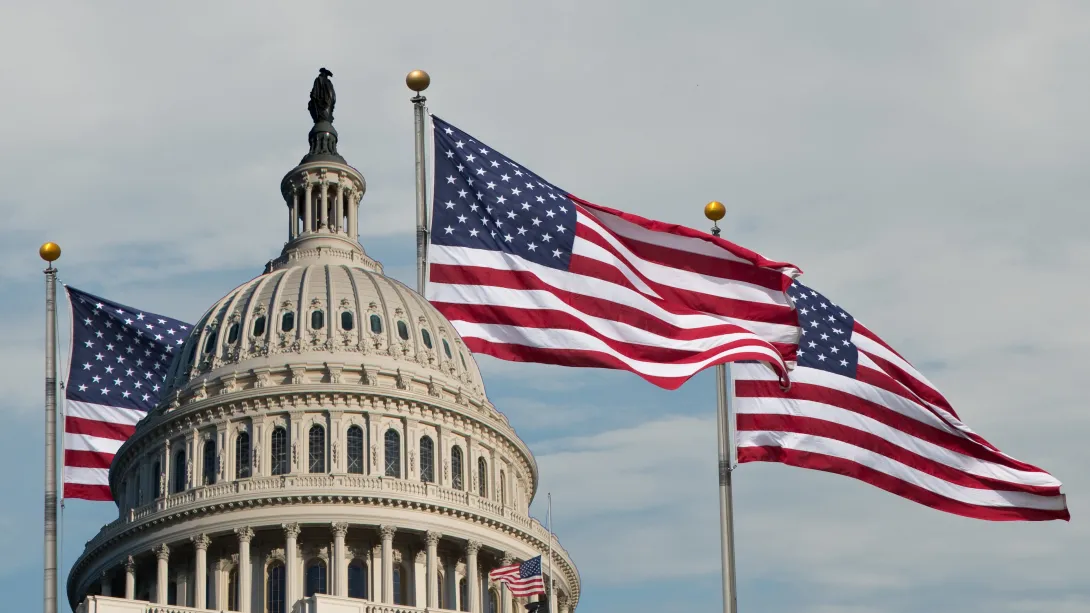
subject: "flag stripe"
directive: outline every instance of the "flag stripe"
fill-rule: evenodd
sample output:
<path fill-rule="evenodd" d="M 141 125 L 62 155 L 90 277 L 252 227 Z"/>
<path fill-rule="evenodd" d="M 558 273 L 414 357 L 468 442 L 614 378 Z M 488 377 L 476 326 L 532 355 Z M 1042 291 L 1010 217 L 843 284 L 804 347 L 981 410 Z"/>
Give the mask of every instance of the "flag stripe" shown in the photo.
<path fill-rule="evenodd" d="M 81 450 L 66 449 L 64 453 L 64 466 L 71 467 L 109 469 L 114 455 L 115 454 Z"/>
<path fill-rule="evenodd" d="M 94 501 L 113 501 L 111 492 L 108 486 L 88 484 L 76 483 L 71 482 L 66 479 L 64 483 L 63 493 L 63 497 L 69 499 L 80 499 Z"/>

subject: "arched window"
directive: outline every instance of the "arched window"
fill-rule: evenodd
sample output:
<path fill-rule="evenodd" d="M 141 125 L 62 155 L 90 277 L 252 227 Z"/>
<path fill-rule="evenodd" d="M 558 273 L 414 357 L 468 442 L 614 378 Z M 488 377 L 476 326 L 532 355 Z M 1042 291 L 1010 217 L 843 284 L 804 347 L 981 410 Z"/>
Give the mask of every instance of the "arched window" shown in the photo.
<path fill-rule="evenodd" d="M 347 432 L 347 472 L 353 474 L 363 474 L 364 470 L 364 434 L 362 430 L 359 426 L 351 426 Z"/>
<path fill-rule="evenodd" d="M 409 340 L 409 332 L 406 323 L 403 321 L 398 321 L 397 326 L 398 336 L 403 340 Z"/>
<path fill-rule="evenodd" d="M 231 570 L 228 576 L 228 589 L 227 593 L 228 599 L 228 610 L 233 611 L 240 611 L 239 590 L 239 583 L 238 568 Z"/>
<path fill-rule="evenodd" d="M 262 315 L 256 318 L 253 325 L 252 333 L 254 337 L 260 337 L 264 335 L 266 327 L 266 317 Z"/>
<path fill-rule="evenodd" d="M 309 473 L 325 473 L 325 433 L 323 427 L 317 424 L 310 427 L 308 440 L 309 456 Z"/>
<path fill-rule="evenodd" d="M 173 486 L 172 493 L 177 493 L 186 490 L 186 455 L 184 450 L 180 450 L 174 455 L 173 476 Z"/>
<path fill-rule="evenodd" d="M 351 331 L 354 327 L 354 318 L 353 313 L 344 310 L 341 314 L 341 328 L 346 331 Z"/>
<path fill-rule="evenodd" d="M 421 332 L 423 343 L 427 349 L 432 349 L 433 345 L 432 338 L 429 331 L 427 329 L 423 329 Z"/>
<path fill-rule="evenodd" d="M 446 597 L 444 588 L 445 582 L 445 575 L 440 571 L 437 575 L 437 608 L 441 609 L 445 609 Z"/>
<path fill-rule="evenodd" d="M 499 601 L 497 592 L 494 588 L 489 590 L 488 595 L 487 609 L 487 613 L 499 613 L 499 609 L 498 605 Z"/>
<path fill-rule="evenodd" d="M 422 482 L 432 483 L 435 481 L 434 472 L 434 444 L 432 439 L 428 436 L 423 436 L 420 440 L 420 461 L 421 469 L 420 476 Z"/>
<path fill-rule="evenodd" d="M 487 483 L 487 462 L 483 456 L 478 458 L 478 494 L 482 497 L 486 497 L 488 492 Z"/>
<path fill-rule="evenodd" d="M 466 579 L 462 578 L 459 582 L 459 602 L 460 606 L 459 609 L 464 612 L 470 610 L 468 599 L 468 591 Z"/>
<path fill-rule="evenodd" d="M 294 328 L 294 313 L 289 311 L 284 313 L 281 320 L 281 328 L 282 332 L 291 332 Z"/>
<path fill-rule="evenodd" d="M 227 342 L 230 344 L 237 342 L 239 335 L 239 324 L 236 322 L 231 324 L 229 328 Z"/>
<path fill-rule="evenodd" d="M 408 584 L 406 575 L 404 569 L 400 564 L 393 568 L 393 588 L 394 604 L 399 605 L 405 605 L 408 601 Z"/>
<path fill-rule="evenodd" d="M 358 598 L 363 599 L 367 598 L 367 576 L 366 567 L 363 561 L 356 559 L 348 565 L 348 596 L 352 598 Z"/>
<path fill-rule="evenodd" d="M 276 475 L 288 474 L 289 470 L 287 450 L 287 433 L 285 428 L 278 427 L 273 430 L 271 437 L 271 474 Z"/>
<path fill-rule="evenodd" d="M 464 370 L 468 370 L 468 366 L 467 365 L 464 357 L 464 353 L 460 352 L 460 359 Z"/>
<path fill-rule="evenodd" d="M 278 562 L 268 568 L 266 592 L 267 596 L 267 613 L 286 613 L 285 567 L 282 563 Z"/>
<path fill-rule="evenodd" d="M 202 481 L 203 485 L 210 485 L 215 483 L 216 479 L 216 444 L 214 438 L 204 442 L 202 468 Z"/>
<path fill-rule="evenodd" d="M 452 359 L 452 355 L 449 344 L 446 339 L 442 339 L 442 343 L 445 355 L 446 355 L 447 359 Z"/>
<path fill-rule="evenodd" d="M 213 328 L 209 333 L 206 339 L 204 350 L 204 353 L 212 353 L 215 347 L 216 342 L 217 338 L 217 332 Z"/>
<path fill-rule="evenodd" d="M 238 434 L 236 438 L 235 460 L 236 472 L 236 478 L 249 478 L 251 475 L 251 455 L 250 436 L 248 432 L 244 431 Z"/>
<path fill-rule="evenodd" d="M 499 496 L 501 504 L 502 505 L 506 506 L 506 485 L 505 472 L 501 469 L 499 477 Z"/>
<path fill-rule="evenodd" d="M 311 328 L 317 330 L 324 328 L 324 312 L 321 310 L 314 310 L 311 314 Z"/>
<path fill-rule="evenodd" d="M 385 476 L 401 478 L 400 447 L 401 449 L 400 435 L 397 431 L 391 428 L 386 431 L 385 436 Z"/>
<path fill-rule="evenodd" d="M 154 481 L 153 488 L 156 500 L 163 495 L 162 486 L 161 466 L 159 461 L 154 461 L 152 469 L 152 477 Z"/>
<path fill-rule="evenodd" d="M 305 597 L 310 597 L 317 593 L 323 594 L 327 594 L 327 568 L 325 562 L 319 559 L 309 561 L 305 570 Z"/>
<path fill-rule="evenodd" d="M 382 326 L 382 321 L 380 317 L 376 314 L 372 314 L 369 318 L 370 329 L 373 334 L 381 334 L 383 329 Z"/>
<path fill-rule="evenodd" d="M 462 452 L 459 446 L 452 446 L 451 455 L 452 485 L 454 489 L 463 490 L 463 459 Z"/>
<path fill-rule="evenodd" d="M 144 503 L 144 480 L 143 475 L 138 473 L 136 479 L 136 505 L 140 505 Z"/>

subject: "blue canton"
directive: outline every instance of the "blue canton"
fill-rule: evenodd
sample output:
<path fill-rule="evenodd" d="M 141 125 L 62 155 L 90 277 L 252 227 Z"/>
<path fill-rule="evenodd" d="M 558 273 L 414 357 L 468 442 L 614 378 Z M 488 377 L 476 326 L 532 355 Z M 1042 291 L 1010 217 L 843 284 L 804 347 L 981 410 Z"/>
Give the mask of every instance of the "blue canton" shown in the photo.
<path fill-rule="evenodd" d="M 800 328 L 800 338 L 797 363 L 799 367 L 807 367 L 855 378 L 858 361 L 858 350 L 851 340 L 854 318 L 821 294 L 795 280 L 786 293 L 796 309 Z"/>
<path fill-rule="evenodd" d="M 566 271 L 571 259 L 577 215 L 574 205 L 565 192 L 466 133 L 433 115 L 435 169 L 431 237 L 432 244 L 466 247 L 509 253 L 542 265 Z"/>
<path fill-rule="evenodd" d="M 541 556 L 537 556 L 526 561 L 520 565 L 520 578 L 524 579 L 540 575 L 542 574 L 542 560 Z"/>
<path fill-rule="evenodd" d="M 69 380 L 66 386 L 66 397 L 70 400 L 137 410 L 146 412 L 155 406 L 164 390 L 166 377 L 173 358 L 178 354 L 190 330 L 190 325 L 170 318 L 124 306 L 66 286 L 72 307 L 72 344 Z"/>

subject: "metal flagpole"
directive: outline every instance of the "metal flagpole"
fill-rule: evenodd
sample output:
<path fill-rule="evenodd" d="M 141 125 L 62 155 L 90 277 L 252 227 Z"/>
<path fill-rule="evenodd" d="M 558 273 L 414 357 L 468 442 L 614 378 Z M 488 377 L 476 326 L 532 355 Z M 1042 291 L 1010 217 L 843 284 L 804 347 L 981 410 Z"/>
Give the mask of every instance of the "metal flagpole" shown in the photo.
<path fill-rule="evenodd" d="M 415 147 L 417 242 L 417 290 L 422 296 L 425 292 L 427 269 L 427 212 L 425 146 L 425 128 L 424 115 L 426 98 L 420 93 L 430 85 L 430 76 L 423 70 L 413 70 L 406 76 L 406 85 L 417 94 L 411 100 L 414 106 L 415 130 Z"/>
<path fill-rule="evenodd" d="M 718 456 L 722 572 L 723 594 L 723 613 L 737 613 L 737 600 L 734 543 L 732 485 L 732 473 L 734 466 L 733 443 L 733 420 L 731 383 L 728 365 L 722 364 L 716 366 Z M 720 202 L 712 201 L 705 206 L 705 216 L 713 222 L 712 234 L 718 238 L 721 231 L 717 224 L 725 215 L 725 208 Z"/>
<path fill-rule="evenodd" d="M 57 534 L 57 468 L 56 445 L 57 401 L 56 320 L 56 270 L 51 263 L 60 258 L 61 250 L 55 243 L 47 242 L 40 247 L 39 256 L 48 263 L 45 270 L 46 280 L 45 404 L 45 472 L 44 497 L 44 613 L 57 613 L 57 577 L 58 557 Z"/>
<path fill-rule="evenodd" d="M 546 605 L 549 612 L 553 611 L 554 591 L 554 586 L 552 570 L 552 551 L 553 535 L 552 528 L 553 518 L 551 492 L 547 494 L 548 500 L 547 529 L 549 533 L 549 544 L 548 551 L 547 570 L 549 578 L 549 583 L 546 595 Z"/>

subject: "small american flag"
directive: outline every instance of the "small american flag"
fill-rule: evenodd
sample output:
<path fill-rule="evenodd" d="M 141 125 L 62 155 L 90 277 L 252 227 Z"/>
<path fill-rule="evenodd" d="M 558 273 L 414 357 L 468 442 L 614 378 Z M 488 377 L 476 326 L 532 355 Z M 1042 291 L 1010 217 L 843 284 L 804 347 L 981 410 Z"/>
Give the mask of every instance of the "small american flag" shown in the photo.
<path fill-rule="evenodd" d="M 472 351 L 508 360 L 628 370 L 663 388 L 673 389 L 707 366 L 740 360 L 768 361 L 780 376 L 786 372 L 785 360 L 793 360 L 798 334 L 796 319 L 784 292 L 798 270 L 790 264 L 771 261 L 730 242 L 685 227 L 653 221 L 589 203 L 562 190 L 463 131 L 434 116 L 435 174 L 427 298 L 450 320 Z"/>
<path fill-rule="evenodd" d="M 778 462 L 852 477 L 908 499 L 946 512 L 984 520 L 1070 520 L 1064 495 L 1060 493 L 1061 483 L 1043 470 L 1007 456 L 964 425 L 947 400 L 910 364 L 880 338 L 823 295 L 795 281 L 787 291 L 791 301 L 796 305 L 801 336 L 789 391 L 783 390 L 767 367 L 753 362 L 732 366 L 736 397 L 738 462 Z"/>
<path fill-rule="evenodd" d="M 494 569 L 488 574 L 491 580 L 506 583 L 514 597 L 523 597 L 538 594 L 544 594 L 545 590 L 542 572 L 542 559 L 540 555 L 521 563 L 516 563 Z"/>
<path fill-rule="evenodd" d="M 157 403 L 165 388 L 164 382 L 173 358 L 189 333 L 190 325 L 170 318 L 118 304 L 71 287 L 66 286 L 72 313 L 72 331 L 69 373 L 65 389 L 64 458 L 63 497 L 90 500 L 112 500 L 108 479 L 109 465 L 120 446 L 135 431 L 135 426 Z"/>

